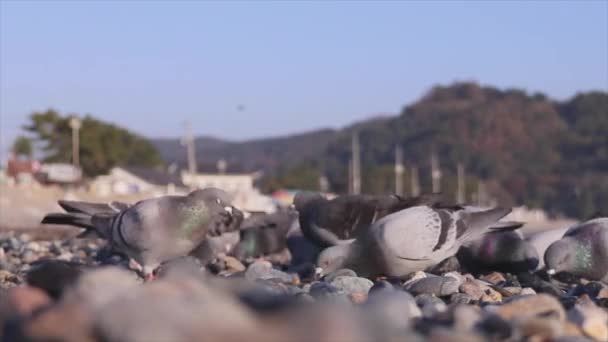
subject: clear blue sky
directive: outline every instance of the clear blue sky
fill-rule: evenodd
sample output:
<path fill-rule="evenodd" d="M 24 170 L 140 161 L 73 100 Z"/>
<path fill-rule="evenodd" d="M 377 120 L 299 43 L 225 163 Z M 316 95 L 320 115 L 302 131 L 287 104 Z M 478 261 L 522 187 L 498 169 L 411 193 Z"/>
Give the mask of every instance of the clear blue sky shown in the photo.
<path fill-rule="evenodd" d="M 146 136 L 176 136 L 182 133 L 184 120 L 192 120 L 196 134 L 206 134 L 240 140 L 249 138 L 290 133 L 326 126 L 338 127 L 378 113 L 395 113 L 436 84 L 447 84 L 457 80 L 476 80 L 484 84 L 544 92 L 557 99 L 565 99 L 580 91 L 595 89 L 608 90 L 608 1 L 536 2 L 373 2 L 293 2 L 231 3 L 138 1 L 124 3 L 119 1 L 11 2 L 2 0 L 0 24 L 0 137 L 5 151 L 30 112 L 52 107 L 62 112 L 90 113 L 103 119 L 126 126 Z M 245 110 L 236 110 L 241 103 Z"/>

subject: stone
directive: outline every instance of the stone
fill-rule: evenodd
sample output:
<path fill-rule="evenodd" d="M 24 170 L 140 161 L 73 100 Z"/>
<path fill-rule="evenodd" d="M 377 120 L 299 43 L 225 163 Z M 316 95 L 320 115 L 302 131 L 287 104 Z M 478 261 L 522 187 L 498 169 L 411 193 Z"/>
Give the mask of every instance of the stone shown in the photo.
<path fill-rule="evenodd" d="M 431 294 L 437 296 L 448 296 L 452 294 L 457 293 L 462 282 L 462 281 L 454 277 L 438 276 L 431 275 L 411 282 L 404 286 L 405 289 L 415 295 L 424 294 Z"/>
<path fill-rule="evenodd" d="M 554 317 L 560 321 L 564 321 L 566 314 L 560 302 L 552 296 L 545 294 L 540 294 L 535 296 L 517 296 L 511 297 L 509 302 L 503 304 L 498 306 L 488 306 L 487 308 L 497 314 L 504 319 L 509 320 L 515 318 L 521 319 L 532 318 L 539 316 L 548 317 Z"/>
<path fill-rule="evenodd" d="M 323 276 L 323 280 L 329 283 L 331 283 L 335 278 L 343 276 L 353 277 L 357 277 L 357 275 L 353 270 L 347 269 L 340 269 Z"/>
<path fill-rule="evenodd" d="M 476 342 L 478 341 L 481 342 L 486 340 L 481 336 L 469 331 L 456 331 L 442 327 L 437 327 L 432 329 L 429 335 L 427 340 L 433 342 Z"/>
<path fill-rule="evenodd" d="M 503 297 L 500 292 L 497 291 L 490 287 L 488 287 L 484 289 L 484 293 L 481 297 L 480 300 L 481 302 L 490 303 L 498 303 L 502 302 Z"/>
<path fill-rule="evenodd" d="M 402 291 L 380 291 L 369 297 L 367 302 L 363 303 L 362 310 L 368 319 L 374 321 L 378 328 L 392 331 L 407 330 L 411 325 L 412 319 L 422 316 L 422 313 L 417 304 L 415 299 L 409 293 Z"/>
<path fill-rule="evenodd" d="M 535 290 L 529 287 L 524 287 L 526 288 L 521 289 L 520 295 L 535 295 L 537 294 Z"/>
<path fill-rule="evenodd" d="M 366 302 L 368 298 L 368 294 L 367 293 L 355 292 L 357 293 L 352 293 L 348 294 L 348 298 L 355 304 L 361 304 Z"/>
<path fill-rule="evenodd" d="M 422 294 L 415 297 L 416 299 L 416 303 L 420 309 L 422 313 L 423 317 L 429 318 L 434 316 L 447 310 L 447 305 L 439 298 L 432 295 L 426 294 Z"/>
<path fill-rule="evenodd" d="M 50 296 L 55 299 L 58 299 L 62 294 L 66 288 L 74 284 L 83 271 L 85 265 L 57 260 L 43 260 L 32 265 L 26 275 L 26 280 L 29 285 L 42 289 Z"/>
<path fill-rule="evenodd" d="M 15 287 L 10 289 L 8 293 L 8 299 L 9 305 L 13 308 L 15 312 L 22 316 L 28 316 L 33 312 L 51 303 L 51 299 L 41 290 L 33 287 L 25 286 L 20 287 Z"/>
<path fill-rule="evenodd" d="M 250 280 L 263 279 L 279 279 L 283 282 L 288 283 L 298 283 L 297 275 L 289 274 L 273 268 L 271 263 L 266 261 L 256 261 L 250 265 L 245 272 L 245 278 Z"/>
<path fill-rule="evenodd" d="M 225 264 L 226 271 L 227 270 L 233 272 L 241 272 L 246 270 L 246 268 L 241 262 L 241 261 L 236 258 L 232 256 L 224 255 L 220 255 L 219 257 Z"/>
<path fill-rule="evenodd" d="M 346 294 L 350 294 L 359 293 L 367 294 L 373 285 L 373 282 L 366 278 L 349 276 L 338 276 L 328 283 L 340 290 L 344 291 Z"/>
<path fill-rule="evenodd" d="M 522 319 L 515 319 L 515 326 L 521 336 L 528 340 L 534 340 L 543 341 L 552 340 L 564 334 L 563 327 L 563 322 L 561 322 L 556 319 L 548 318 L 542 318 L 534 317 L 536 318 Z"/>
<path fill-rule="evenodd" d="M 25 250 L 30 251 L 35 253 L 39 253 L 43 251 L 45 249 L 39 243 L 35 241 L 32 241 L 25 244 L 24 247 Z"/>
<path fill-rule="evenodd" d="M 138 275 L 113 266 L 107 266 L 95 270 L 86 272 L 82 274 L 74 285 L 65 290 L 61 300 L 68 302 L 78 303 L 85 306 L 92 311 L 96 311 L 112 299 L 124 293 L 128 293 L 132 290 L 136 289 L 139 283 Z"/>
<path fill-rule="evenodd" d="M 141 342 L 148 341 L 198 341 L 202 340 L 213 341 L 220 340 L 233 341 L 250 340 L 254 341 L 275 340 L 271 335 L 277 333 L 277 329 L 263 328 L 249 311 L 233 297 L 218 289 L 204 285 L 198 280 L 185 277 L 183 278 L 165 279 L 152 282 L 140 287 L 134 291 L 126 292 L 115 297 L 100 308 L 97 315 L 96 326 L 100 340 Z"/>
<path fill-rule="evenodd" d="M 389 282 L 385 280 L 380 280 L 375 283 L 370 289 L 368 294 L 371 296 L 376 294 L 379 293 L 395 291 L 395 287 Z"/>
<path fill-rule="evenodd" d="M 469 305 L 458 304 L 450 307 L 450 312 L 452 319 L 452 324 L 455 330 L 464 331 L 471 331 L 475 326 L 481 320 L 483 316 L 481 311 L 478 307 Z"/>
<path fill-rule="evenodd" d="M 496 285 L 507 282 L 506 281 L 506 280 L 502 273 L 497 272 L 493 272 L 491 273 L 481 277 L 480 279 L 484 281 L 488 282 L 494 285 Z"/>
<path fill-rule="evenodd" d="M 466 293 L 455 293 L 450 296 L 449 304 L 470 304 L 476 301 L 472 296 Z"/>
<path fill-rule="evenodd" d="M 608 341 L 608 313 L 604 310 L 598 307 L 587 297 L 568 311 L 568 317 L 569 321 L 573 322 L 579 326 L 585 335 L 595 340 L 604 342 Z"/>
<path fill-rule="evenodd" d="M 1 270 L 0 268 L 0 283 L 7 283 L 5 282 L 17 283 L 18 281 L 18 277 L 11 272 L 7 270 Z"/>
<path fill-rule="evenodd" d="M 603 288 L 598 292 L 597 298 L 600 299 L 608 299 L 608 286 Z"/>
<path fill-rule="evenodd" d="M 333 299 L 337 298 L 340 300 L 346 297 L 346 293 L 342 290 L 339 289 L 334 286 L 324 282 L 314 282 L 310 287 L 309 294 L 316 299 Z"/>
<path fill-rule="evenodd" d="M 481 299 L 481 297 L 485 295 L 484 288 L 480 283 L 475 280 L 466 280 L 466 281 L 462 283 L 459 289 L 459 291 L 468 295 L 471 296 L 472 299 L 477 301 Z"/>

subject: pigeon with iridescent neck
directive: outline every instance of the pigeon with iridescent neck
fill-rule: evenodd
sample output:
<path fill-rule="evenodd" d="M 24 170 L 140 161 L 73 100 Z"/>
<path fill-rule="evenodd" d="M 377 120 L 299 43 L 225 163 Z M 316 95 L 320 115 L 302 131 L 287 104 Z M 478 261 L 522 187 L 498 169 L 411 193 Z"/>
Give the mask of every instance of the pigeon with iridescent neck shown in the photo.
<path fill-rule="evenodd" d="M 564 273 L 585 278 L 589 280 L 601 280 L 608 283 L 608 217 L 604 217 L 591 220 L 572 227 L 566 232 L 562 238 L 549 246 L 544 255 L 544 259 L 549 274 Z"/>
<path fill-rule="evenodd" d="M 135 267 L 140 266 L 145 279 L 151 278 L 155 269 L 164 261 L 187 255 L 208 237 L 217 236 L 222 233 L 237 230 L 243 219 L 243 213 L 231 205 L 229 197 L 223 190 L 211 188 L 194 191 L 185 196 L 166 196 L 143 200 L 131 206 L 123 206 L 110 210 L 102 204 L 79 202 L 59 201 L 59 205 L 67 211 L 67 213 L 48 214 L 41 223 L 72 225 L 83 228 L 88 232 L 93 232 L 107 240 L 113 249 L 123 253 L 136 262 Z"/>

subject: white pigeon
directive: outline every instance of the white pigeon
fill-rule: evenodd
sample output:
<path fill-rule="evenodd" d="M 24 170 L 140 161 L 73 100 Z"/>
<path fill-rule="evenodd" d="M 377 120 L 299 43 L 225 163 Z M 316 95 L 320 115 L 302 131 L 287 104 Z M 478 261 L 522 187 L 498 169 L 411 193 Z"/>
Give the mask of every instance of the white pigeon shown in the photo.
<path fill-rule="evenodd" d="M 361 235 L 351 244 L 333 246 L 326 249 L 320 254 L 317 264 L 326 273 L 342 268 L 351 268 L 361 276 L 372 277 L 382 275 L 394 277 L 404 277 L 410 273 L 426 269 L 455 254 L 462 244 L 476 239 L 486 232 L 505 229 L 510 230 L 520 227 L 520 223 L 497 222 L 511 212 L 511 208 L 496 208 L 484 210 L 477 208 L 458 207 L 445 209 L 426 206 L 416 206 L 393 213 L 375 222 L 365 234 Z"/>

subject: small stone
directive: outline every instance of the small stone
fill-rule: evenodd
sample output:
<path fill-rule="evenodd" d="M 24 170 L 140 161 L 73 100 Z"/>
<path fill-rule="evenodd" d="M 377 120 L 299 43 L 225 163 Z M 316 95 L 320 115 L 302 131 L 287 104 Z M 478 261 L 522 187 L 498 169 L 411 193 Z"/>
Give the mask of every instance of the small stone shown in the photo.
<path fill-rule="evenodd" d="M 447 305 L 439 298 L 432 295 L 426 294 L 423 294 L 416 296 L 416 303 L 422 312 L 423 316 L 429 318 L 434 316 L 447 310 Z"/>
<path fill-rule="evenodd" d="M 26 251 L 22 254 L 21 258 L 22 262 L 28 264 L 32 263 L 37 260 L 38 260 L 39 256 L 35 253 L 31 251 Z"/>
<path fill-rule="evenodd" d="M 445 273 L 452 272 L 456 271 L 456 272 L 460 271 L 461 267 L 457 257 L 453 256 L 445 259 L 435 266 L 429 268 L 427 272 L 432 274 L 439 275 L 444 275 Z"/>
<path fill-rule="evenodd" d="M 435 342 L 481 342 L 486 340 L 482 337 L 469 331 L 455 331 L 442 327 L 438 327 L 431 330 L 430 335 L 429 333 L 428 341 Z"/>
<path fill-rule="evenodd" d="M 507 282 L 506 281 L 506 280 L 502 273 L 497 272 L 493 272 L 480 278 L 481 280 L 486 281 L 494 285 L 496 285 Z"/>
<path fill-rule="evenodd" d="M 325 281 L 329 283 L 330 283 L 336 278 L 341 276 L 356 277 L 357 277 L 357 275 L 353 270 L 347 269 L 340 269 L 326 275 L 323 279 Z"/>
<path fill-rule="evenodd" d="M 368 295 L 367 293 L 355 292 L 357 293 L 352 293 L 348 294 L 349 299 L 355 304 L 361 304 L 367 301 L 368 297 Z"/>
<path fill-rule="evenodd" d="M 220 258 L 223 260 L 226 266 L 226 270 L 234 272 L 241 272 L 246 270 L 246 267 L 239 260 L 234 257 L 226 255 L 222 255 Z"/>
<path fill-rule="evenodd" d="M 535 295 L 537 294 L 535 290 L 529 287 L 524 287 L 526 288 L 521 289 L 520 295 Z"/>
<path fill-rule="evenodd" d="M 520 333 L 526 340 L 533 339 L 540 341 L 552 340 L 562 335 L 563 333 L 563 323 L 555 319 L 545 318 L 532 318 L 528 319 L 516 320 L 515 326 L 516 326 Z"/>
<path fill-rule="evenodd" d="M 370 288 L 369 293 L 370 296 L 379 293 L 394 291 L 395 291 L 395 287 L 389 282 L 385 280 L 381 280 L 379 281 L 378 281 Z"/>
<path fill-rule="evenodd" d="M 470 295 L 466 293 L 454 293 L 454 294 L 450 296 L 450 301 L 449 299 L 450 304 L 470 304 L 476 300 Z"/>
<path fill-rule="evenodd" d="M 42 246 L 37 242 L 33 241 L 26 243 L 24 247 L 25 249 L 26 250 L 37 253 L 42 252 L 43 250 Z"/>
<path fill-rule="evenodd" d="M 462 331 L 468 331 L 472 330 L 477 323 L 481 320 L 482 314 L 479 308 L 474 306 L 468 305 L 455 305 L 451 307 L 451 313 L 453 324 L 454 329 Z"/>
<path fill-rule="evenodd" d="M 501 305 L 492 307 L 497 314 L 501 317 L 508 320 L 515 318 L 532 318 L 538 316 L 548 317 L 549 316 L 553 316 L 562 322 L 565 318 L 565 312 L 560 302 L 552 296 L 544 294 L 533 296 L 517 296 L 511 297 L 509 302 Z"/>
<path fill-rule="evenodd" d="M 16 283 L 18 280 L 17 276 L 16 276 L 12 273 L 6 270 L 0 270 L 0 283 L 5 283 L 7 282 Z"/>
<path fill-rule="evenodd" d="M 345 292 L 327 283 L 323 282 L 316 282 L 311 284 L 309 292 L 312 297 L 317 298 L 327 298 L 339 296 L 344 296 Z"/>
<path fill-rule="evenodd" d="M 522 290 L 522 288 L 521 287 L 507 286 L 509 287 L 505 287 L 502 289 L 508 292 L 512 295 L 517 295 L 521 294 Z"/>
<path fill-rule="evenodd" d="M 58 260 L 65 261 L 71 261 L 74 257 L 75 256 L 71 253 L 67 251 L 63 251 L 56 259 Z"/>
<path fill-rule="evenodd" d="M 340 290 L 344 291 L 346 294 L 350 294 L 359 293 L 367 294 L 373 285 L 373 282 L 366 278 L 347 276 L 339 276 L 334 279 L 329 284 L 335 287 Z"/>
<path fill-rule="evenodd" d="M 371 320 L 375 321 L 381 330 L 394 331 L 401 331 L 409 328 L 413 318 L 420 317 L 422 314 L 414 298 L 409 293 L 402 291 L 380 291 L 373 294 L 363 305 L 363 313 Z"/>
<path fill-rule="evenodd" d="M 572 309 L 568 311 L 568 319 L 580 326 L 585 335 L 598 341 L 608 341 L 608 313 L 605 311 L 599 308 L 587 297 L 587 299 L 580 302 L 580 304 L 576 304 Z"/>
<path fill-rule="evenodd" d="M 608 286 L 603 288 L 602 288 L 599 292 L 597 296 L 598 299 L 608 299 Z"/>
<path fill-rule="evenodd" d="M 503 296 L 497 291 L 489 287 L 488 286 L 485 290 L 484 288 L 484 293 L 481 297 L 480 300 L 481 302 L 492 303 L 498 303 L 502 302 Z"/>
<path fill-rule="evenodd" d="M 36 310 L 47 305 L 51 302 L 50 298 L 41 290 L 33 287 L 25 286 L 21 287 L 15 287 L 9 290 L 8 299 L 11 306 L 17 313 L 23 316 L 27 316 Z"/>
<path fill-rule="evenodd" d="M 437 296 L 448 296 L 454 293 L 457 293 L 462 282 L 462 281 L 454 277 L 444 277 L 431 275 L 427 277 L 411 282 L 404 287 L 409 292 L 415 295 L 424 294 L 431 294 Z"/>
<path fill-rule="evenodd" d="M 469 295 L 476 301 L 481 299 L 481 297 L 485 295 L 484 288 L 478 281 L 474 280 L 466 280 L 460 287 L 459 289 L 461 292 Z"/>
<path fill-rule="evenodd" d="M 278 279 L 283 282 L 288 283 L 293 283 L 298 281 L 294 275 L 283 272 L 272 267 L 272 264 L 266 261 L 256 261 L 250 265 L 247 269 L 245 273 L 245 278 L 250 280 L 263 279 Z"/>

